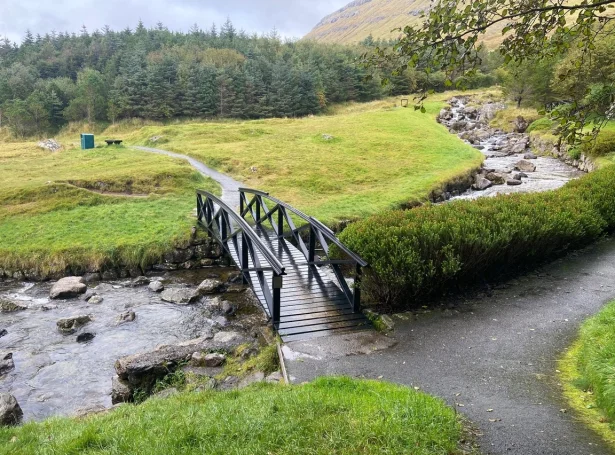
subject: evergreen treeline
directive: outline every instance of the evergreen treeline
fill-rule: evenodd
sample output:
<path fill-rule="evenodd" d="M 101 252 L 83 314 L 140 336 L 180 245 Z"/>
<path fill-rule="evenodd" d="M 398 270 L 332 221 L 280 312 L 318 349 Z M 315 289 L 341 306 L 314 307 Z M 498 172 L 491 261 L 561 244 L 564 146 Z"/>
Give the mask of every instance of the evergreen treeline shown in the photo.
<path fill-rule="evenodd" d="M 7 40 L 0 41 L 0 126 L 7 126 L 17 135 L 33 135 L 56 130 L 69 121 L 112 121 L 134 117 L 161 120 L 177 117 L 215 117 L 258 118 L 308 115 L 318 113 L 330 103 L 349 101 L 368 101 L 384 95 L 378 77 L 367 81 L 365 70 L 355 63 L 362 50 L 358 47 L 325 45 L 312 42 L 283 42 L 275 32 L 265 36 L 249 35 L 236 29 L 229 20 L 218 30 L 215 25 L 205 32 L 196 25 L 187 33 L 171 32 L 160 23 L 155 29 L 146 29 L 141 22 L 134 31 L 129 29 L 117 32 L 107 28 L 89 34 L 84 26 L 79 34 L 53 33 L 42 36 L 28 33 L 19 47 Z M 409 91 L 408 80 L 401 80 L 388 91 Z"/>

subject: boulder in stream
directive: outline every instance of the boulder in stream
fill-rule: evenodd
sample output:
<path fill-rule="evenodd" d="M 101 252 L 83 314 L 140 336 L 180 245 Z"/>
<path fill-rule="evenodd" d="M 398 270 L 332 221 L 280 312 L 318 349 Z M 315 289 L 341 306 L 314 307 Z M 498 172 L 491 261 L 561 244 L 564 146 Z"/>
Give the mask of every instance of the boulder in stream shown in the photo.
<path fill-rule="evenodd" d="M 86 332 L 86 333 L 79 334 L 76 339 L 77 342 L 80 343 L 84 343 L 90 341 L 94 339 L 96 335 L 94 333 L 90 333 Z"/>
<path fill-rule="evenodd" d="M 197 287 L 197 294 L 200 296 L 208 295 L 218 293 L 222 291 L 225 285 L 220 281 L 216 279 L 206 279 Z"/>
<path fill-rule="evenodd" d="M 50 299 L 67 299 L 76 297 L 87 292 L 87 286 L 82 277 L 67 277 L 61 279 L 54 284 L 51 289 L 50 294 Z"/>
<path fill-rule="evenodd" d="M 519 180 L 512 179 L 508 179 L 506 183 L 510 186 L 517 186 L 522 184 L 523 183 Z"/>
<path fill-rule="evenodd" d="M 60 332 L 67 335 L 75 333 L 78 329 L 88 323 L 93 319 L 88 315 L 81 315 L 68 318 L 64 318 L 57 321 L 57 326 Z"/>
<path fill-rule="evenodd" d="M 149 289 L 154 292 L 159 293 L 165 290 L 163 283 L 159 281 L 154 281 L 149 284 Z"/>
<path fill-rule="evenodd" d="M 530 152 L 524 155 L 524 159 L 527 160 L 533 160 L 537 159 L 537 157 L 534 153 Z"/>
<path fill-rule="evenodd" d="M 513 122 L 513 128 L 514 132 L 519 133 L 525 133 L 529 125 L 528 121 L 524 119 L 525 118 L 521 116 L 517 116 L 515 120 Z"/>
<path fill-rule="evenodd" d="M 13 359 L 13 354 L 9 352 L 0 352 L 0 376 L 6 374 L 10 371 L 14 369 L 15 367 Z"/>
<path fill-rule="evenodd" d="M 118 316 L 118 324 L 121 324 L 129 322 L 133 322 L 136 318 L 136 313 L 133 311 L 128 311 L 124 313 L 123 313 Z"/>
<path fill-rule="evenodd" d="M 515 164 L 515 170 L 521 171 L 524 172 L 534 172 L 536 169 L 536 165 L 526 160 L 521 160 Z"/>
<path fill-rule="evenodd" d="M 0 313 L 9 313 L 26 310 L 28 308 L 27 307 L 16 303 L 12 301 L 6 300 L 0 298 Z"/>
<path fill-rule="evenodd" d="M 480 175 L 476 175 L 475 182 L 472 186 L 475 190 L 482 191 L 492 186 L 493 184 L 492 182 L 485 178 Z"/>
<path fill-rule="evenodd" d="M 14 396 L 7 393 L 0 392 L 0 426 L 11 426 L 18 425 L 21 421 L 23 416 L 23 412 Z"/>
<path fill-rule="evenodd" d="M 506 177 L 503 175 L 499 173 L 494 172 L 490 172 L 486 174 L 485 178 L 493 183 L 493 184 L 498 185 L 502 185 L 506 183 Z"/>
<path fill-rule="evenodd" d="M 149 285 L 151 281 L 150 279 L 144 276 L 139 276 L 132 281 L 130 285 L 132 287 L 136 287 Z"/>
<path fill-rule="evenodd" d="M 200 296 L 198 293 L 191 289 L 185 288 L 175 288 L 173 289 L 165 289 L 161 294 L 161 299 L 166 302 L 173 303 L 179 305 L 187 305 L 195 302 Z"/>
<path fill-rule="evenodd" d="M 8 331 L 5 329 L 0 329 L 0 338 L 4 337 L 4 336 L 8 335 Z"/>

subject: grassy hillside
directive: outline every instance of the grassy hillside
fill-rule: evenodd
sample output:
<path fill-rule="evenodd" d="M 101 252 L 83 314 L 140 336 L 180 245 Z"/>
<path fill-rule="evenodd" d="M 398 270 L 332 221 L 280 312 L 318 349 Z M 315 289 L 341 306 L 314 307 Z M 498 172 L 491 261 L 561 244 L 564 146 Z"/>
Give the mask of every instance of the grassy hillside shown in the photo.
<path fill-rule="evenodd" d="M 398 100 L 392 99 L 364 104 L 351 104 L 339 107 L 332 115 L 298 119 L 274 119 L 255 121 L 200 122 L 144 127 L 132 132 L 107 132 L 124 137 L 129 143 L 148 145 L 187 154 L 235 178 L 249 187 L 265 190 L 327 223 L 359 218 L 414 200 L 425 199 L 430 191 L 447 181 L 480 165 L 483 158 L 481 153 L 464 143 L 434 120 L 443 102 L 435 98 L 427 104 L 428 114 L 422 114 L 410 108 L 400 108 Z M 155 136 L 163 136 L 156 143 L 148 141 Z"/>
<path fill-rule="evenodd" d="M 436 99 L 430 101 L 428 115 L 400 107 L 396 99 L 378 102 L 340 106 L 331 115 L 299 119 L 276 119 L 257 121 L 185 122 L 166 125 L 131 122 L 114 125 L 96 136 L 99 145 L 106 138 L 124 138 L 127 144 L 143 144 L 188 154 L 236 178 L 247 186 L 266 190 L 328 223 L 359 218 L 409 201 L 426 198 L 430 191 L 443 183 L 480 165 L 483 155 L 458 139 L 435 121 L 435 115 L 443 103 Z M 59 140 L 67 149 L 56 153 L 41 150 L 32 142 L 1 142 L 0 150 L 0 269 L 46 272 L 93 269 L 104 266 L 145 266 L 157 261 L 163 252 L 186 240 L 194 220 L 190 215 L 194 207 L 194 189 L 217 189 L 217 185 L 203 178 L 183 161 L 122 147 L 103 147 L 88 151 L 78 149 L 78 131 L 88 130 L 84 125 L 73 125 L 60 135 Z M 154 144 L 149 140 L 154 136 L 161 136 Z"/>
<path fill-rule="evenodd" d="M 149 265 L 175 244 L 187 240 L 193 220 L 190 216 L 194 205 L 193 196 L 195 187 L 203 187 L 217 191 L 217 185 L 213 181 L 207 180 L 185 163 L 124 148 L 115 147 L 85 151 L 70 149 L 54 153 L 38 148 L 34 142 L 2 142 L 0 148 L 0 268 L 12 270 L 35 270 L 41 273 L 64 271 L 68 266 L 77 269 L 95 269 L 104 264 L 120 264 L 128 266 Z"/>
<path fill-rule="evenodd" d="M 431 0 L 355 0 L 339 10 L 326 17 L 308 34 L 305 38 L 325 42 L 350 44 L 362 41 L 371 34 L 374 38 L 393 39 L 399 37 L 399 32 L 392 33 L 391 30 L 408 25 L 416 25 L 421 21 L 420 14 L 431 6 Z M 501 34 L 502 27 L 494 27 L 485 34 L 484 41 L 489 48 L 494 48 L 502 41 Z"/>
<path fill-rule="evenodd" d="M 153 398 L 138 406 L 126 405 L 107 414 L 83 419 L 54 419 L 41 423 L 30 423 L 18 428 L 0 428 L 0 454 L 22 455 L 81 454 L 153 454 L 178 455 L 205 454 L 264 455 L 329 454 L 346 455 L 365 454 L 460 455 L 467 452 L 458 449 L 458 443 L 463 438 L 462 427 L 454 410 L 446 407 L 442 401 L 408 388 L 385 383 L 337 378 L 322 378 L 308 385 L 288 387 L 264 384 L 240 391 L 222 392 L 188 392 L 165 399 Z"/>

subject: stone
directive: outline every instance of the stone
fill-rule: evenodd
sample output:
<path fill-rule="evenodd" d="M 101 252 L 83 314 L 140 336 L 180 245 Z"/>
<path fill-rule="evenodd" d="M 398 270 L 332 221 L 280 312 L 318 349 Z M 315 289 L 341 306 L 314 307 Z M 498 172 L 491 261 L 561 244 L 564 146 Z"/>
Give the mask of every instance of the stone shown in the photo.
<path fill-rule="evenodd" d="M 118 377 L 120 376 L 115 376 L 112 380 L 112 391 L 111 396 L 112 400 L 112 404 L 125 403 L 131 402 L 133 398 L 133 391 L 128 382 L 123 380 Z"/>
<path fill-rule="evenodd" d="M 13 354 L 9 352 L 10 353 L 4 352 L 0 352 L 0 376 L 6 374 L 10 371 L 14 369 L 15 367 L 13 359 Z"/>
<path fill-rule="evenodd" d="M 334 139 L 334 136 L 327 134 L 323 134 L 322 136 L 323 140 L 328 141 L 330 141 Z"/>
<path fill-rule="evenodd" d="M 56 140 L 52 139 L 47 139 L 37 143 L 38 147 L 51 152 L 56 152 L 62 149 L 62 147 Z"/>
<path fill-rule="evenodd" d="M 85 293 L 87 290 L 87 286 L 82 277 L 67 277 L 61 279 L 54 284 L 51 289 L 50 294 L 50 299 L 68 299 L 73 298 Z"/>
<path fill-rule="evenodd" d="M 508 179 L 506 183 L 510 186 L 517 186 L 522 184 L 523 183 L 519 180 L 512 179 Z"/>
<path fill-rule="evenodd" d="M 18 425 L 21 421 L 23 417 L 23 413 L 17 401 L 14 396 L 4 392 L 0 392 L 0 426 L 11 426 Z"/>
<path fill-rule="evenodd" d="M 533 172 L 536 170 L 536 166 L 532 163 L 526 160 L 521 160 L 515 164 L 515 170 L 521 171 L 524 172 Z"/>
<path fill-rule="evenodd" d="M 161 299 L 166 302 L 173 303 L 179 305 L 187 305 L 195 302 L 199 298 L 199 294 L 192 290 L 187 288 L 177 288 L 175 289 L 165 289 L 161 294 Z"/>
<path fill-rule="evenodd" d="M 79 334 L 76 339 L 77 342 L 80 343 L 84 343 L 92 340 L 95 338 L 95 334 L 86 332 L 86 333 Z"/>
<path fill-rule="evenodd" d="M 4 337 L 4 336 L 8 335 L 8 331 L 5 329 L 1 329 L 0 332 L 0 338 Z"/>
<path fill-rule="evenodd" d="M 193 248 L 188 248 L 186 249 L 176 249 L 168 253 L 164 256 L 164 260 L 166 263 L 181 264 L 185 263 L 194 257 L 195 251 Z"/>
<path fill-rule="evenodd" d="M 246 291 L 249 287 L 245 285 L 241 284 L 237 284 L 233 283 L 228 286 L 226 290 L 227 293 L 236 294 L 242 293 Z"/>
<path fill-rule="evenodd" d="M 395 324 L 392 318 L 388 315 L 380 315 L 379 320 L 382 325 L 386 331 L 391 331 L 395 328 Z"/>
<path fill-rule="evenodd" d="M 129 322 L 133 322 L 136 318 L 136 313 L 133 311 L 129 311 L 121 314 L 117 317 L 118 324 L 121 324 Z"/>
<path fill-rule="evenodd" d="M 164 286 L 161 281 L 153 281 L 148 286 L 150 290 L 156 293 L 159 293 L 165 290 Z"/>
<path fill-rule="evenodd" d="M 487 179 L 479 175 L 477 175 L 475 179 L 475 183 L 472 186 L 475 190 L 482 191 L 489 188 L 493 185 L 493 183 Z"/>
<path fill-rule="evenodd" d="M 267 376 L 265 380 L 265 381 L 269 383 L 284 383 L 284 378 L 282 374 L 278 371 L 276 371 Z"/>
<path fill-rule="evenodd" d="M 513 174 L 512 175 L 512 179 L 516 180 L 520 180 L 519 181 L 523 178 L 527 178 L 528 176 L 528 175 L 522 172 L 517 172 Z"/>
<path fill-rule="evenodd" d="M 222 316 L 215 316 L 211 320 L 207 321 L 215 328 L 224 328 L 228 326 L 229 326 L 229 322 L 226 317 Z"/>
<path fill-rule="evenodd" d="M 517 116 L 515 120 L 513 122 L 513 128 L 514 132 L 519 133 L 525 133 L 529 125 L 528 121 L 526 120 L 521 116 Z"/>
<path fill-rule="evenodd" d="M 222 309 L 223 313 L 227 315 L 231 315 L 235 314 L 235 310 L 236 312 L 234 305 L 227 301 L 224 301 L 222 304 Z"/>
<path fill-rule="evenodd" d="M 163 399 L 166 398 L 179 394 L 179 393 L 178 389 L 174 388 L 167 388 L 155 394 L 154 397 Z"/>
<path fill-rule="evenodd" d="M 132 281 L 130 285 L 132 287 L 136 287 L 149 285 L 151 280 L 148 278 L 144 276 L 139 276 Z"/>
<path fill-rule="evenodd" d="M 217 383 L 215 379 L 216 378 L 211 377 L 210 378 L 203 380 L 199 381 L 199 385 L 194 390 L 194 392 L 200 392 L 209 391 L 215 389 Z"/>
<path fill-rule="evenodd" d="M 75 333 L 78 329 L 88 323 L 93 319 L 88 315 L 81 315 L 68 318 L 64 318 L 57 321 L 57 326 L 60 332 L 64 334 L 71 334 Z"/>
<path fill-rule="evenodd" d="M 218 367 L 222 365 L 226 362 L 226 356 L 222 354 L 218 353 L 212 353 L 204 356 L 203 361 L 203 365 L 207 367 Z"/>
<path fill-rule="evenodd" d="M 527 160 L 533 160 L 537 159 L 537 157 L 534 153 L 530 152 L 524 155 L 524 159 Z"/>
<path fill-rule="evenodd" d="M 88 289 L 84 295 L 83 296 L 83 300 L 87 302 L 88 301 L 93 297 L 99 294 L 93 290 Z"/>
<path fill-rule="evenodd" d="M 224 286 L 222 282 L 216 279 L 206 279 L 197 287 L 197 294 L 201 296 L 214 294 L 218 293 L 222 290 Z"/>
<path fill-rule="evenodd" d="M 265 374 L 262 372 L 256 372 L 246 377 L 240 381 L 237 387 L 240 389 L 247 387 L 251 385 L 259 382 L 263 382 L 265 379 Z"/>
<path fill-rule="evenodd" d="M 501 185 L 505 184 L 506 180 L 506 178 L 501 174 L 493 172 L 490 172 L 486 174 L 485 178 L 491 182 L 496 185 Z"/>
<path fill-rule="evenodd" d="M 98 295 L 94 295 L 96 296 L 91 297 L 88 301 L 89 304 L 93 304 L 96 305 L 101 304 L 104 300 L 104 298 Z"/>
<path fill-rule="evenodd" d="M 14 312 L 23 311 L 27 309 L 27 307 L 8 300 L 6 300 L 0 299 L 0 312 L 3 313 L 10 313 Z"/>

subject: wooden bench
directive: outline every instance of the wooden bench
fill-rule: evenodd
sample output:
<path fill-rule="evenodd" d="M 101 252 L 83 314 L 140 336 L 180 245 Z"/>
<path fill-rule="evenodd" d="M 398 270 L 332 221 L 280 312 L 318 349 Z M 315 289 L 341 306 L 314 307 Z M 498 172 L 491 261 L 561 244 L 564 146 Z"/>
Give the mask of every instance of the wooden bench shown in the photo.
<path fill-rule="evenodd" d="M 113 139 L 115 140 L 105 140 L 108 146 L 115 144 L 116 145 L 121 145 L 123 141 L 121 140 L 117 140 Z"/>

